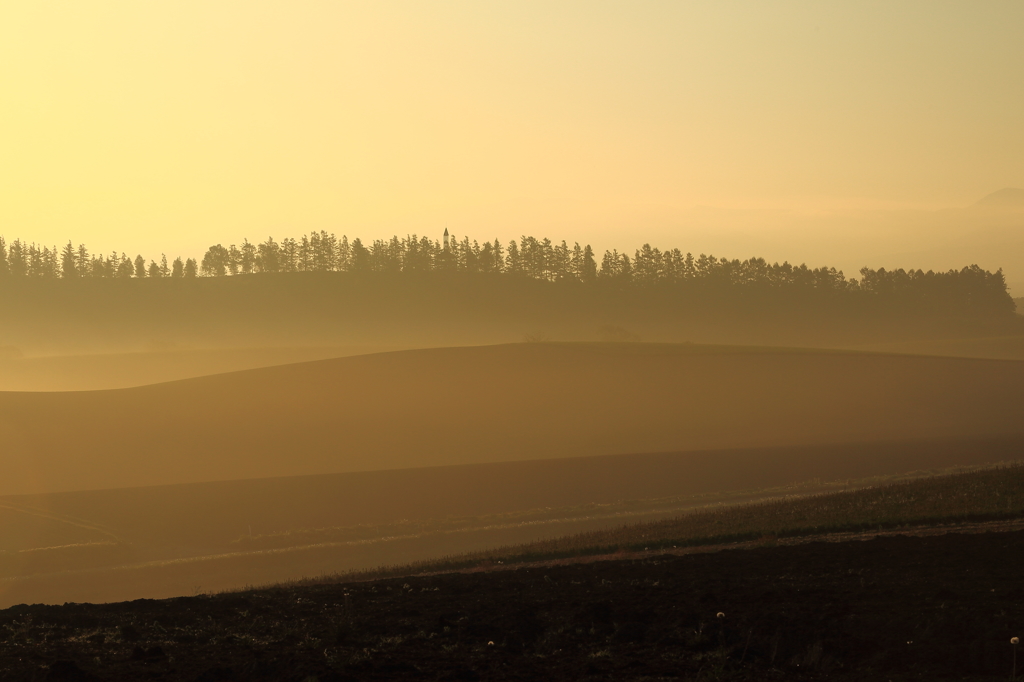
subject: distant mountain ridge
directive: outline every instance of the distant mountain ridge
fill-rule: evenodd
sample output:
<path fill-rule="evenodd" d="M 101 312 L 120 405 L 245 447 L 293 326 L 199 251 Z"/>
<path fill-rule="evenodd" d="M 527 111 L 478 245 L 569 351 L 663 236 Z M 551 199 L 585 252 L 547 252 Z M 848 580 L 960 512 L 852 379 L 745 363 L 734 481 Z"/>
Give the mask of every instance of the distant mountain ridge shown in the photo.
<path fill-rule="evenodd" d="M 1024 207 L 1024 189 L 1007 187 L 990 194 L 979 200 L 975 205 L 980 206 Z"/>

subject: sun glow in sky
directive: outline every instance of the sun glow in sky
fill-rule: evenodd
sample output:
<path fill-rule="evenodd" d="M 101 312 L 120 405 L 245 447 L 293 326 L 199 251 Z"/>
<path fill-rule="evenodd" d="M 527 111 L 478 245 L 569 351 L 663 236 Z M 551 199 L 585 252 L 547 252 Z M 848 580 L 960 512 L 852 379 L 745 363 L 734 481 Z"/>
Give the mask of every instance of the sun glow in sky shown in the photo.
<path fill-rule="evenodd" d="M 484 239 L 529 233 L 630 245 L 643 238 L 644 224 L 670 224 L 691 207 L 822 209 L 962 207 L 1003 186 L 1024 186 L 1024 2 L 1001 2 L 526 2 L 377 2 L 214 0 L 57 2 L 43 0 L 0 5 L 0 233 L 43 243 L 87 242 L 96 248 L 199 253 L 210 243 L 289 236 L 320 228 L 370 238 L 413 232 L 437 235 L 445 226 Z"/>

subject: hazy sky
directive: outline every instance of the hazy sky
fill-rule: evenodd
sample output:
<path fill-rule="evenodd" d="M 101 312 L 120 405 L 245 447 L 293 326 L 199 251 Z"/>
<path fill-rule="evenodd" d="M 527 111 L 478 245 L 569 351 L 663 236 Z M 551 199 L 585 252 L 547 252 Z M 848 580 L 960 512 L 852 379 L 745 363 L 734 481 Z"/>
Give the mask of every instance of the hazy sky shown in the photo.
<path fill-rule="evenodd" d="M 0 234 L 49 243 L 78 242 L 145 253 L 200 252 L 210 243 L 295 235 L 315 228 L 367 237 L 452 230 L 484 238 L 532 233 L 632 246 L 648 224 L 674 225 L 695 205 L 816 211 L 855 208 L 937 208 L 967 205 L 1002 186 L 1024 186 L 1024 6 L 1023 2 L 866 2 L 636 2 L 381 2 L 216 0 L 33 2 L 0 3 Z"/>

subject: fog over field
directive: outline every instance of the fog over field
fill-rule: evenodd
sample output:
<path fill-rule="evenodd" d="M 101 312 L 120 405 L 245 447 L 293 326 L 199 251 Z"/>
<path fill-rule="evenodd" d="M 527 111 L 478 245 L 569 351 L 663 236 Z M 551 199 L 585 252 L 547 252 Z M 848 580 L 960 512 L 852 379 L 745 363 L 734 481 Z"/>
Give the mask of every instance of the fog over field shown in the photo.
<path fill-rule="evenodd" d="M 1024 406 L 1024 363 L 843 352 L 686 345 L 529 343 L 486 347 L 402 351 L 279 366 L 120 390 L 58 393 L 0 393 L 0 410 L 7 467 L 0 494 L 30 493 L 517 460 L 629 452 L 838 443 L 879 440 L 1014 434 L 1022 431 L 1019 415 Z"/>
<path fill-rule="evenodd" d="M 508 462 L 48 494 L 0 496 L 0 605 L 58 601 L 106 601 L 172 596 L 430 560 L 458 554 L 677 517 L 686 512 L 765 500 L 850 490 L 1012 460 L 1024 445 L 1024 435 L 785 447 L 655 453 Z"/>
<path fill-rule="evenodd" d="M 1024 4 L 899 2 L 486 2 L 393 3 L 93 0 L 88 3 L 0 3 L 0 599 L 0 680 L 487 680 L 1018 679 L 1024 603 L 1013 578 L 1024 522 Z"/>

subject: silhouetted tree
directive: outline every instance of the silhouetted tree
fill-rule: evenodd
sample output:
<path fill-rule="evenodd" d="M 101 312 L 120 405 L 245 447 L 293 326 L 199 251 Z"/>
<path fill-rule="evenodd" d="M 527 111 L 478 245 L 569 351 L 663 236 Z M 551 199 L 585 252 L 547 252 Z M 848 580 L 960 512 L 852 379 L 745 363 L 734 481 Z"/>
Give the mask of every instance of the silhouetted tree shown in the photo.
<path fill-rule="evenodd" d="M 596 280 L 597 276 L 597 265 L 594 257 L 594 253 L 590 245 L 586 245 L 583 250 L 582 264 L 580 272 L 580 280 L 585 283 L 590 283 Z"/>
<path fill-rule="evenodd" d="M 262 272 L 278 272 L 280 269 L 280 247 L 271 237 L 266 242 L 262 243 L 258 246 L 258 250 L 256 266 L 257 271 Z"/>
<path fill-rule="evenodd" d="M 351 248 L 347 236 L 343 235 L 341 239 L 337 244 L 336 264 L 338 271 L 346 271 L 350 269 L 351 265 Z M 292 240 L 293 245 L 296 243 Z"/>
<path fill-rule="evenodd" d="M 135 273 L 135 268 L 131 260 L 127 256 L 122 253 L 117 268 L 117 277 L 124 279 L 130 279 Z"/>
<path fill-rule="evenodd" d="M 361 272 L 370 269 L 370 253 L 363 245 L 360 239 L 356 237 L 351 244 L 351 260 L 350 269 L 355 272 Z"/>
<path fill-rule="evenodd" d="M 522 259 L 519 252 L 519 248 L 515 240 L 509 242 L 505 265 L 505 271 L 510 274 L 523 274 L 523 268 Z"/>
<path fill-rule="evenodd" d="M 20 239 L 15 239 L 9 246 L 8 260 L 10 273 L 15 276 L 26 276 L 28 273 L 28 263 L 26 250 Z"/>
<path fill-rule="evenodd" d="M 232 275 L 238 275 L 241 261 L 241 253 L 233 243 L 228 249 L 228 255 L 226 263 L 228 271 Z"/>
<path fill-rule="evenodd" d="M 945 272 L 914 270 L 862 269 L 859 279 L 848 279 L 836 268 L 769 262 L 762 258 L 738 260 L 659 249 L 646 243 L 631 255 L 613 250 L 605 252 L 599 267 L 590 245 L 558 243 L 525 235 L 503 247 L 498 240 L 483 243 L 451 234 L 448 244 L 415 235 L 373 241 L 367 249 L 362 241 L 321 231 L 277 242 L 271 237 L 256 246 L 245 239 L 240 247 L 210 246 L 199 265 L 192 259 L 177 258 L 169 268 L 166 256 L 146 267 L 141 255 L 131 261 L 124 253 L 90 255 L 84 244 L 75 249 L 70 241 L 61 250 L 0 237 L 0 276 L 43 278 L 99 277 L 103 278 L 219 276 L 302 271 L 341 271 L 389 273 L 442 271 L 467 273 L 501 273 L 541 280 L 578 282 L 597 289 L 650 290 L 653 296 L 671 295 L 673 302 L 745 300 L 748 305 L 817 306 L 821 309 L 873 310 L 895 315 L 1002 317 L 1013 314 L 1014 306 L 1001 271 L 988 272 L 975 265 Z"/>
<path fill-rule="evenodd" d="M 280 247 L 280 269 L 284 272 L 296 272 L 298 265 L 298 245 L 295 239 L 291 238 L 287 238 L 282 240 Z"/>
<path fill-rule="evenodd" d="M 70 240 L 61 252 L 61 263 L 62 277 L 67 278 L 73 278 L 79 276 L 77 253 L 73 246 Z"/>
<path fill-rule="evenodd" d="M 92 274 L 89 254 L 84 244 L 80 244 L 75 255 L 75 267 L 79 276 L 85 277 Z"/>
<path fill-rule="evenodd" d="M 228 249 L 218 244 L 209 247 L 203 258 L 201 265 L 201 271 L 204 276 L 225 276 L 228 271 L 228 263 L 230 256 Z"/>
<path fill-rule="evenodd" d="M 245 239 L 240 249 L 240 257 L 239 261 L 240 271 L 244 274 L 250 274 L 254 272 L 257 252 L 255 246 Z"/>

